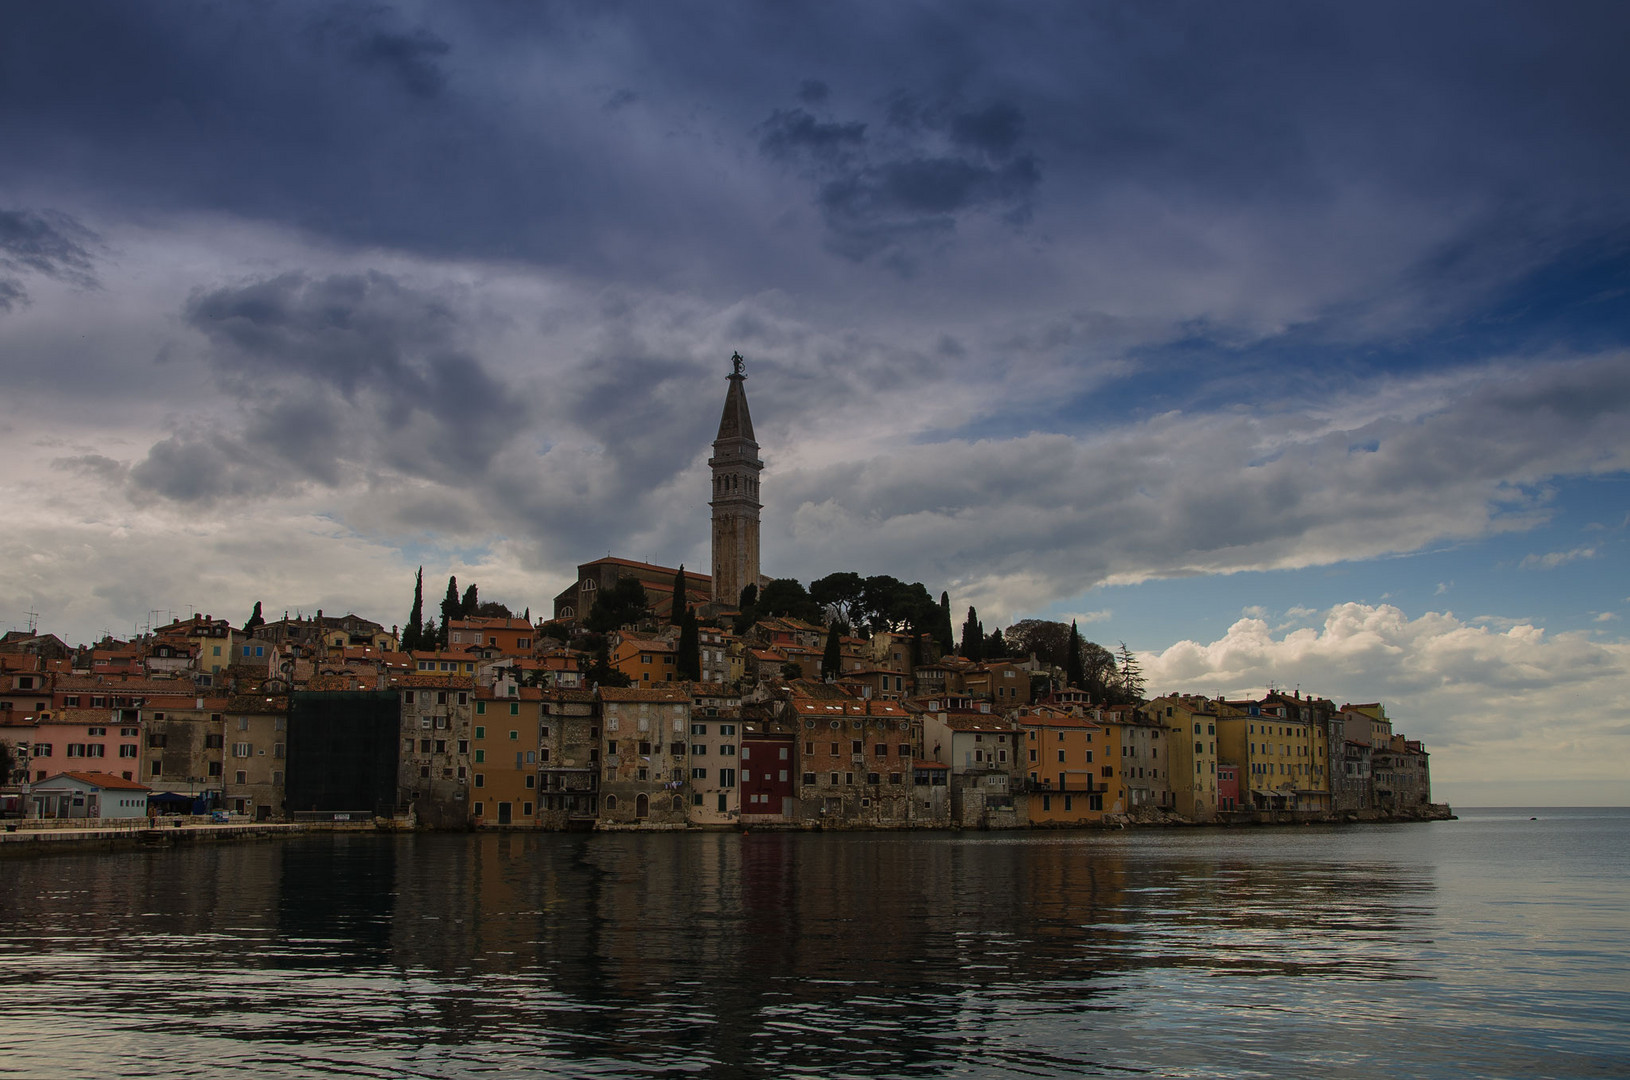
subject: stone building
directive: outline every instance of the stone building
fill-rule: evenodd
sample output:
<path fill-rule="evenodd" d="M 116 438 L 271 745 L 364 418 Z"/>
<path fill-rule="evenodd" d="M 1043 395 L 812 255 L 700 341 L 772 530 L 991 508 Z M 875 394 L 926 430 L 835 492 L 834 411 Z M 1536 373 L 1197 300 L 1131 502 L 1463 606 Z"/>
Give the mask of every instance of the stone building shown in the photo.
<path fill-rule="evenodd" d="M 688 819 L 687 737 L 691 715 L 691 697 L 684 686 L 663 686 L 599 689 L 602 711 L 602 769 L 599 819 L 602 824 L 683 827 Z"/>
<path fill-rule="evenodd" d="M 397 812 L 410 812 L 419 824 L 434 828 L 460 827 L 468 824 L 474 680 L 467 675 L 416 673 L 398 676 L 394 684 L 401 700 L 400 751 L 398 761 Z M 521 719 L 510 715 L 488 718 L 494 724 Z M 536 707 L 534 703 L 532 724 L 535 728 Z"/>
<path fill-rule="evenodd" d="M 572 689 L 552 689 L 544 692 L 541 705 L 539 756 L 540 797 L 539 824 L 548 828 L 592 827 L 598 811 L 602 721 L 598 699 L 592 691 Z"/>

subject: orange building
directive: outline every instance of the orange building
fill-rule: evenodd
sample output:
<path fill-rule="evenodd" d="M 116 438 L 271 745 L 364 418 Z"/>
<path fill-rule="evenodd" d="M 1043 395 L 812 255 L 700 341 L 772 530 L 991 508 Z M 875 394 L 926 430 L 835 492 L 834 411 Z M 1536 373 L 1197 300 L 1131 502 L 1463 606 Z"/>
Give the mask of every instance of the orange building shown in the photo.
<path fill-rule="evenodd" d="M 471 646 L 494 648 L 503 656 L 526 656 L 532 653 L 535 642 L 536 630 L 527 620 L 520 618 L 497 618 L 474 617 L 449 621 L 448 647 L 451 652 L 459 652 Z"/>
<path fill-rule="evenodd" d="M 619 633 L 610 654 L 610 666 L 629 677 L 637 687 L 677 681 L 676 643 L 661 638 Z"/>
<path fill-rule="evenodd" d="M 1089 718 L 1046 706 L 1020 708 L 1014 715 L 1022 733 L 1022 759 L 1029 785 L 1028 816 L 1031 825 L 1071 825 L 1095 822 L 1114 809 L 1113 777 L 1105 777 L 1102 770 L 1116 761 L 1105 726 Z"/>
<path fill-rule="evenodd" d="M 491 688 L 480 688 L 476 693 L 470 747 L 473 782 L 469 790 L 471 818 L 477 826 L 537 825 L 538 798 L 543 690 L 533 687 L 519 687 L 514 695 L 497 696 Z"/>

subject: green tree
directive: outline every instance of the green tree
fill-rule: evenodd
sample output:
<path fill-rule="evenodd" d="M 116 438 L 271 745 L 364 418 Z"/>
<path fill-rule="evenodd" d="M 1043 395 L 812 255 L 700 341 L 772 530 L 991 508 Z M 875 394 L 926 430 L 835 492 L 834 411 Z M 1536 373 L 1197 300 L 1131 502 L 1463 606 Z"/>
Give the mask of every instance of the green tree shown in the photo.
<path fill-rule="evenodd" d="M 983 630 L 974 607 L 970 606 L 962 628 L 962 634 L 960 655 L 969 660 L 978 662 L 983 659 Z"/>
<path fill-rule="evenodd" d="M 751 627 L 758 617 L 757 609 L 758 589 L 756 584 L 748 584 L 741 591 L 738 601 L 737 613 L 733 620 L 732 629 L 738 635 L 744 633 Z"/>
<path fill-rule="evenodd" d="M 676 673 L 679 680 L 700 681 L 701 675 L 698 621 L 691 606 L 687 604 L 681 614 L 680 633 L 676 648 Z"/>
<path fill-rule="evenodd" d="M 12 745 L 7 742 L 0 742 L 0 785 L 8 785 L 12 783 L 13 778 L 12 774 L 16 768 L 16 759 Z"/>
<path fill-rule="evenodd" d="M 603 636 L 599 636 L 598 644 L 594 651 L 594 658 L 587 672 L 587 677 L 592 685 L 614 687 L 628 687 L 632 680 L 628 675 L 611 667 L 609 655 L 609 641 Z"/>
<path fill-rule="evenodd" d="M 422 565 L 417 571 L 411 611 L 403 632 L 400 643 L 402 650 L 409 651 L 423 649 L 426 643 L 423 637 L 423 570 Z"/>
<path fill-rule="evenodd" d="M 1145 684 L 1139 662 L 1123 640 L 1117 654 L 1119 669 L 1117 676 L 1118 687 L 1123 697 L 1121 704 L 1136 704 L 1141 702 Z"/>
<path fill-rule="evenodd" d="M 510 619 L 514 617 L 512 611 L 507 605 L 497 601 L 481 601 L 475 608 L 467 613 L 466 617 L 474 616 L 485 618 L 495 618 Z"/>
<path fill-rule="evenodd" d="M 1003 634 L 1011 655 L 1025 657 L 1034 654 L 1038 660 L 1056 667 L 1067 668 L 1072 631 L 1072 627 L 1056 621 L 1036 619 L 1024 619 L 1008 627 Z"/>
<path fill-rule="evenodd" d="M 864 580 L 859 574 L 852 572 L 835 572 L 812 582 L 809 588 L 809 597 L 823 609 L 824 621 L 830 623 L 835 621 L 853 629 L 864 612 Z"/>
<path fill-rule="evenodd" d="M 1096 642 L 1083 641 L 1081 648 L 1083 671 L 1082 689 L 1087 691 L 1092 700 L 1106 704 L 1120 704 L 1120 696 L 1116 681 L 1116 665 L 1114 655 Z"/>
<path fill-rule="evenodd" d="M 438 647 L 445 650 L 449 640 L 450 621 L 462 618 L 462 605 L 455 576 L 450 576 L 446 594 L 440 606 L 442 618 L 436 637 Z"/>
<path fill-rule="evenodd" d="M 686 590 L 684 565 L 681 563 L 676 571 L 672 587 L 672 601 L 670 607 L 670 624 L 683 626 L 685 611 L 689 605 Z"/>
<path fill-rule="evenodd" d="M 795 579 L 776 579 L 767 584 L 757 596 L 756 611 L 758 619 L 785 616 L 809 622 L 819 623 L 823 621 L 820 606 L 812 600 L 802 584 Z"/>
<path fill-rule="evenodd" d="M 820 670 L 821 677 L 829 681 L 841 676 L 842 664 L 840 623 L 835 618 L 829 625 Z"/>
<path fill-rule="evenodd" d="M 434 619 L 427 619 L 420 630 L 420 638 L 418 648 L 422 650 L 435 650 L 438 646 L 438 639 L 439 633 L 437 625 Z"/>
<path fill-rule="evenodd" d="M 802 665 L 797 662 L 787 662 L 782 667 L 782 674 L 785 679 L 792 680 L 802 679 L 803 675 Z"/>
<path fill-rule="evenodd" d="M 257 629 L 265 624 L 265 620 L 262 614 L 262 605 L 261 601 L 256 601 L 251 615 L 243 626 L 243 633 L 248 636 L 252 636 Z"/>
<path fill-rule="evenodd" d="M 1066 686 L 1081 689 L 1085 689 L 1085 673 L 1083 648 L 1084 642 L 1077 629 L 1076 623 L 1073 619 L 1070 627 L 1066 663 Z"/>
<path fill-rule="evenodd" d="M 475 615 L 479 606 L 478 589 L 477 584 L 473 583 L 465 590 L 460 606 L 460 617 L 467 618 Z"/>
<path fill-rule="evenodd" d="M 992 631 L 985 641 L 983 647 L 984 656 L 988 659 L 999 659 L 1008 657 L 1007 646 L 1000 627 Z"/>
<path fill-rule="evenodd" d="M 598 633 L 603 633 L 643 621 L 649 613 L 649 601 L 642 584 L 634 577 L 620 577 L 611 588 L 600 591 L 583 625 L 589 630 Z"/>
<path fill-rule="evenodd" d="M 942 591 L 939 607 L 939 618 L 935 628 L 935 638 L 942 656 L 951 654 L 955 647 L 954 629 L 948 592 Z"/>

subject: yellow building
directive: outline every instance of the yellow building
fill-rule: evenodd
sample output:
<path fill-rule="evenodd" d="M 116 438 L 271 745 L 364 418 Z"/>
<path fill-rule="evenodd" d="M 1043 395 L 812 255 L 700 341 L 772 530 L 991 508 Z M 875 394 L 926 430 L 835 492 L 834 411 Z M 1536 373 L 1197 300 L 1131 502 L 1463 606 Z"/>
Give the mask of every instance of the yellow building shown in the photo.
<path fill-rule="evenodd" d="M 1228 714 L 1218 716 L 1218 758 L 1238 764 L 1242 806 L 1262 810 L 1320 810 L 1328 808 L 1328 772 L 1323 752 L 1325 739 L 1314 723 L 1270 700 L 1223 702 Z"/>
<path fill-rule="evenodd" d="M 1145 707 L 1145 715 L 1163 727 L 1169 735 L 1166 741 L 1173 806 L 1180 815 L 1195 821 L 1213 821 L 1218 808 L 1217 789 L 1217 718 L 1214 705 L 1205 698 L 1187 695 L 1170 695 L 1150 701 Z"/>

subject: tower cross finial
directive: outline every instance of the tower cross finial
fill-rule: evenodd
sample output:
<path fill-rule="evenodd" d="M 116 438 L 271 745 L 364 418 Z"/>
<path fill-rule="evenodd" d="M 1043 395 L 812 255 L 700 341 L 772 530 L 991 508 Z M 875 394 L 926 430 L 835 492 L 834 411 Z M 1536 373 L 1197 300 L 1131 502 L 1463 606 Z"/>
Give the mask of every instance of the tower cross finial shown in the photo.
<path fill-rule="evenodd" d="M 733 367 L 733 375 L 738 376 L 744 376 L 744 361 L 739 351 L 734 351 L 731 359 Z"/>

